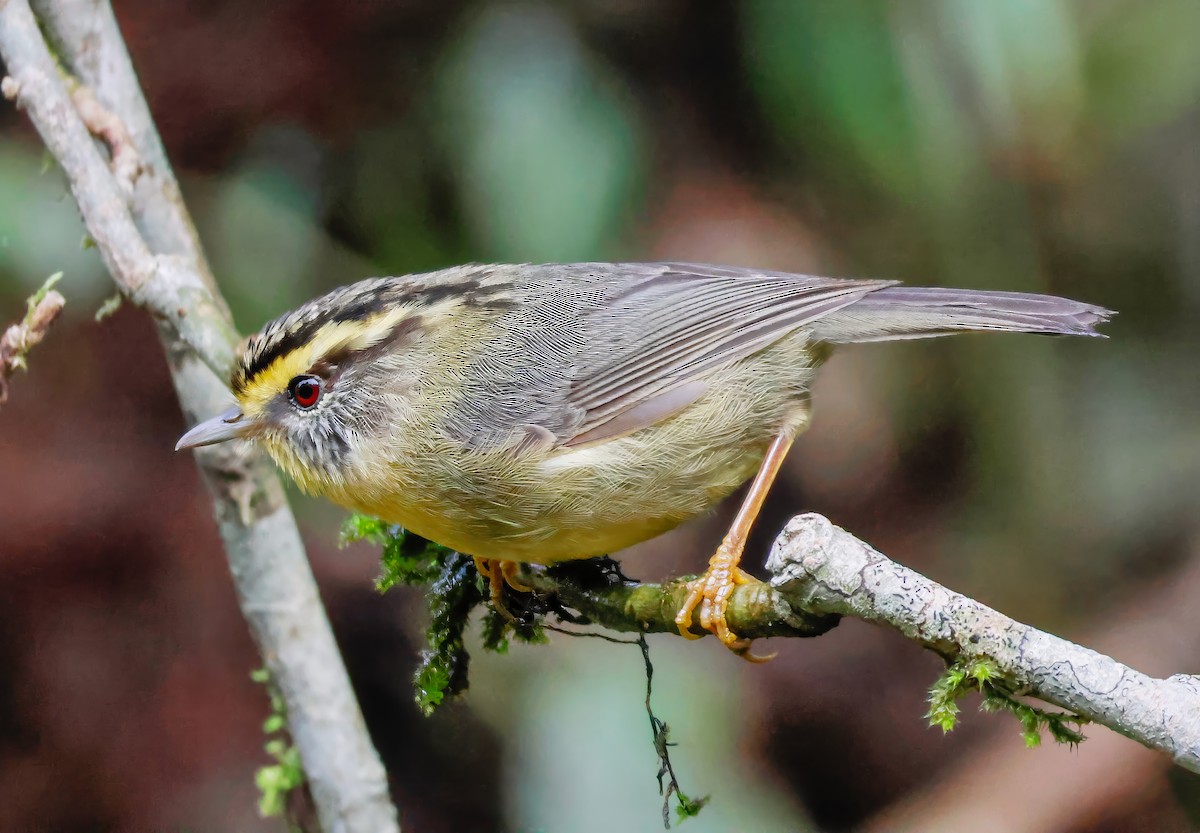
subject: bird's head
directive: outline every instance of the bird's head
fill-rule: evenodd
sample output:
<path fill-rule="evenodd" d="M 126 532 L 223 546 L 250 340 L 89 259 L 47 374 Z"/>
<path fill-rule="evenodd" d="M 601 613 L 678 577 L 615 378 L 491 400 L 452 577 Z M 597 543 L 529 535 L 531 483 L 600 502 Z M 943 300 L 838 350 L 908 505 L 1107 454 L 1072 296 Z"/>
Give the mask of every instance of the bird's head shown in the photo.
<path fill-rule="evenodd" d="M 429 307 L 406 280 L 385 278 L 366 281 L 339 289 L 275 320 L 242 343 L 229 383 L 237 404 L 225 412 L 194 427 L 177 442 L 177 451 L 242 438 L 260 442 L 302 488 L 324 493 L 343 483 L 368 450 L 378 451 L 378 441 L 385 439 L 400 421 L 397 412 L 410 402 L 418 383 L 413 359 L 426 335 Z"/>

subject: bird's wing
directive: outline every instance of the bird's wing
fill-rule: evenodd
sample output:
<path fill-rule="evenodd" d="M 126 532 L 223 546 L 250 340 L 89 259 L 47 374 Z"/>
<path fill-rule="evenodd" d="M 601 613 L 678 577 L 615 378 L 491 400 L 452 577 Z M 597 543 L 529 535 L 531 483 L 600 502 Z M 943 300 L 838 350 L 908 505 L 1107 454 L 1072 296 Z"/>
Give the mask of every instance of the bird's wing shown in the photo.
<path fill-rule="evenodd" d="M 556 445 L 579 445 L 626 434 L 670 417 L 704 394 L 707 373 L 756 352 L 781 337 L 892 283 L 884 281 L 855 281 L 691 264 L 587 264 L 510 267 L 526 271 L 513 277 L 526 291 L 520 322 L 511 321 L 489 367 L 520 368 L 500 385 L 491 380 L 486 414 L 474 415 L 474 437 L 509 435 L 516 428 L 530 425 L 554 435 Z"/>
<path fill-rule="evenodd" d="M 623 268 L 634 272 L 623 290 L 607 300 L 607 308 L 591 312 L 597 334 L 617 331 L 619 349 L 594 351 L 594 360 L 572 379 L 566 402 L 586 415 L 575 436 L 565 440 L 567 445 L 594 441 L 645 426 L 628 423 L 650 424 L 685 406 L 704 393 L 699 383 L 708 371 L 748 356 L 793 331 L 859 300 L 868 293 L 886 286 L 887 282 L 854 281 L 688 264 L 634 264 Z M 636 411 L 644 415 L 640 421 L 628 418 Z"/>

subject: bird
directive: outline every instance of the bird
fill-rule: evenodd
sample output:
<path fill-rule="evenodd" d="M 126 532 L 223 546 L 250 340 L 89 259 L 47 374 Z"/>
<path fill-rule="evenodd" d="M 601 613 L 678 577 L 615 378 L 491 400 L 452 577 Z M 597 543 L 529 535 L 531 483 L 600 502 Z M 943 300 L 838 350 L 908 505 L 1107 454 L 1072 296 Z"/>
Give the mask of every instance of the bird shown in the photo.
<path fill-rule="evenodd" d="M 729 598 L 735 587 L 758 581 L 740 566 L 748 535 L 792 443 L 811 421 L 813 376 L 837 345 L 942 336 L 965 332 L 1004 332 L 1103 337 L 1095 328 L 1115 313 L 1102 307 L 1049 295 L 901 285 L 897 281 L 830 278 L 768 270 L 683 263 L 578 263 L 570 264 L 468 264 L 422 274 L 368 279 L 333 290 L 268 323 L 239 346 L 229 384 L 237 404 L 182 435 L 177 451 L 241 438 L 258 444 L 305 491 L 393 524 L 474 558 L 499 610 L 505 584 L 524 591 L 517 568 L 616 553 L 710 510 L 748 480 L 751 485 L 727 533 L 699 577 L 691 581 L 675 621 L 681 634 L 691 637 L 698 607 L 701 628 L 744 657 L 757 658 L 725 621 Z"/>

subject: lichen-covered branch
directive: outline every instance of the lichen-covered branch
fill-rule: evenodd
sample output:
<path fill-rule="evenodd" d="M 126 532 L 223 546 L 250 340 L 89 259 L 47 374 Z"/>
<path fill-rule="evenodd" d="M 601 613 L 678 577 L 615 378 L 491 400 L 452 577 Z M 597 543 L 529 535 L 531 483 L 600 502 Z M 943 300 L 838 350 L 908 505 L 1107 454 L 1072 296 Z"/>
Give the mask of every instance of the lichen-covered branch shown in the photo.
<path fill-rule="evenodd" d="M 889 626 L 945 658 L 949 668 L 931 692 L 930 722 L 947 730 L 953 725 L 957 698 L 972 690 L 981 692 L 983 709 L 1008 711 L 1020 721 L 1027 743 L 1034 745 L 1044 730 L 1057 741 L 1073 744 L 1083 739 L 1078 729 L 1089 722 L 1104 725 L 1150 748 L 1167 752 L 1183 767 L 1200 773 L 1200 678 L 1179 675 L 1157 680 L 1096 652 L 1018 622 L 898 564 L 817 514 L 794 517 L 777 539 L 767 563 L 770 583 L 735 588 L 727 615 L 731 629 L 744 638 L 819 636 L 847 615 Z M 591 559 L 546 567 L 524 566 L 517 577 L 532 593 L 513 592 L 504 599 L 509 620 L 494 614 L 484 620 L 483 647 L 500 645 L 507 631 L 527 641 L 540 641 L 540 626 L 554 619 L 626 632 L 677 633 L 674 618 L 683 601 L 690 575 L 660 584 L 639 584 L 624 577 L 609 559 Z M 399 583 L 427 585 L 434 615 L 428 634 L 431 646 L 416 680 L 418 702 L 429 712 L 447 696 L 466 690 L 467 655 L 462 638 L 466 620 L 486 596 L 470 560 L 376 520 L 356 516 L 346 525 L 345 540 L 367 539 L 383 545 L 380 591 Z M 1044 710 L 1027 700 L 1035 697 L 1066 711 Z"/>
<path fill-rule="evenodd" d="M 948 659 L 988 659 L 1022 693 L 1039 698 L 1116 731 L 1144 745 L 1170 754 L 1179 765 L 1200 773 L 1200 679 L 1179 674 L 1166 679 L 1153 678 L 1094 651 L 1016 621 L 891 560 L 821 516 L 808 513 L 792 519 L 776 541 L 767 564 L 773 587 L 794 606 L 808 611 L 853 616 L 889 626 Z"/>
<path fill-rule="evenodd" d="M 0 0 L 0 53 L 8 74 L 0 85 L 3 95 L 24 109 L 64 173 L 90 235 L 122 294 L 154 315 L 181 404 L 189 420 L 219 412 L 230 398 L 221 380 L 229 376 L 237 335 L 204 258 L 107 0 L 41 0 L 37 4 L 41 26 L 56 45 L 58 61 L 51 55 L 27 0 Z M 300 754 L 324 831 L 398 831 L 395 811 L 389 800 L 384 770 L 371 743 L 321 603 L 299 535 L 276 475 L 262 459 L 229 447 L 204 451 L 196 455 L 213 496 L 215 511 L 244 615 L 266 664 L 286 703 L 290 732 Z"/>
<path fill-rule="evenodd" d="M 851 616 L 889 626 L 960 667 L 987 667 L 990 685 L 1007 697 L 1028 695 L 1067 710 L 1066 724 L 1075 716 L 1107 727 L 1146 746 L 1168 753 L 1182 767 L 1200 773 L 1200 678 L 1184 675 L 1156 679 L 1089 649 L 1018 622 L 893 561 L 818 514 L 794 517 L 777 539 L 766 566 L 771 575 L 769 588 L 741 587 L 733 595 L 729 615 L 730 627 L 742 636 L 815 636 L 829 629 L 842 616 Z M 622 631 L 674 632 L 673 616 L 682 600 L 685 577 L 662 585 L 614 583 L 597 587 L 582 586 L 568 574 L 527 568 L 520 580 L 606 628 Z"/>

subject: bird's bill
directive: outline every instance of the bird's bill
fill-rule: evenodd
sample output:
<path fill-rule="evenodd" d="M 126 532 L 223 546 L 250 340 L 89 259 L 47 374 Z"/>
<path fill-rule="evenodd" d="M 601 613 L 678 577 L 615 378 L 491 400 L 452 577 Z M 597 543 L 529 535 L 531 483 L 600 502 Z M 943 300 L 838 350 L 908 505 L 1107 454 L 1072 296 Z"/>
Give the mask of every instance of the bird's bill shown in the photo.
<path fill-rule="evenodd" d="M 198 424 L 182 436 L 175 447 L 176 451 L 211 445 L 243 437 L 248 434 L 253 422 L 245 418 L 239 407 L 235 406 L 221 414 Z"/>

